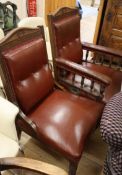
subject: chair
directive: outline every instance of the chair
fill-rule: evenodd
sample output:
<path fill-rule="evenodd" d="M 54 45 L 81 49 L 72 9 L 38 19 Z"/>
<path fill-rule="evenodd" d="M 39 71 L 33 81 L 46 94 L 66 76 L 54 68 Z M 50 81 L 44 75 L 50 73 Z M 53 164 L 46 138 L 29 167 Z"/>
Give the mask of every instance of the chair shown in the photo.
<path fill-rule="evenodd" d="M 16 169 L 16 173 L 17 171 L 17 169 L 22 170 L 22 174 L 27 174 L 31 175 L 34 174 L 36 175 L 38 174 L 45 175 L 43 174 L 48 175 L 67 175 L 67 173 L 62 169 L 53 165 L 36 160 L 27 158 L 19 157 L 15 157 L 17 158 L 10 157 L 12 158 L 0 158 L 0 172 L 5 171 L 3 170 Z M 19 171 L 18 174 L 20 174 Z"/>
<path fill-rule="evenodd" d="M 116 175 L 121 175 L 122 173 L 122 92 L 119 92 L 111 98 L 109 102 L 106 104 L 101 120 L 100 125 L 100 129 L 103 140 L 107 143 L 108 147 L 108 149 L 105 163 L 104 168 L 104 173 L 107 175 L 107 174 Z"/>
<path fill-rule="evenodd" d="M 46 25 L 43 17 L 27 17 L 23 19 L 18 23 L 18 27 L 35 27 L 43 25 L 44 27 L 45 36 L 46 42 L 47 52 L 49 61 L 52 63 L 52 54 L 50 42 L 49 34 L 48 27 Z"/>
<path fill-rule="evenodd" d="M 54 13 L 48 15 L 48 23 L 51 42 L 53 59 L 55 77 L 57 82 L 79 95 L 87 94 L 90 97 L 96 100 L 102 100 L 106 102 L 116 93 L 120 91 L 121 87 L 122 77 L 122 71 L 113 69 L 112 60 L 112 56 L 118 56 L 121 61 L 122 56 L 122 52 L 117 50 L 83 42 L 81 44 L 80 37 L 80 15 L 78 9 L 74 8 L 63 7 L 58 10 Z M 110 65 L 108 66 L 103 64 L 103 60 L 99 65 L 97 56 L 95 57 L 98 52 L 103 54 L 107 54 L 110 61 Z M 93 52 L 93 58 L 89 60 L 88 55 L 89 51 Z M 83 51 L 86 51 L 86 56 L 83 56 Z M 77 67 L 77 72 L 73 69 Z M 121 69 L 120 64 L 118 69 Z M 79 70 L 82 71 L 82 73 L 79 73 Z M 67 71 L 62 70 L 65 68 Z"/>
<path fill-rule="evenodd" d="M 49 68 L 46 50 L 43 27 L 42 26 L 38 28 L 18 28 L 9 33 L 4 40 L 0 44 L 0 51 L 1 73 L 4 85 L 8 99 L 20 107 L 20 115 L 17 116 L 16 123 L 19 138 L 22 130 L 23 131 L 36 139 L 42 144 L 48 148 L 56 151 L 63 156 L 69 160 L 69 175 L 75 175 L 78 163 L 82 154 L 86 141 L 89 135 L 96 126 L 100 119 L 104 105 L 103 103 L 96 102 L 90 99 L 84 97 L 80 97 L 73 94 L 67 91 L 61 91 L 55 84 L 55 82 L 52 76 L 52 72 Z"/>
<path fill-rule="evenodd" d="M 18 142 L 17 131 L 16 133 L 15 119 L 18 113 L 19 113 L 19 109 L 14 105 L 5 99 L 1 97 L 0 98 L 0 158 L 7 157 L 15 157 L 19 152 L 20 148 Z"/>

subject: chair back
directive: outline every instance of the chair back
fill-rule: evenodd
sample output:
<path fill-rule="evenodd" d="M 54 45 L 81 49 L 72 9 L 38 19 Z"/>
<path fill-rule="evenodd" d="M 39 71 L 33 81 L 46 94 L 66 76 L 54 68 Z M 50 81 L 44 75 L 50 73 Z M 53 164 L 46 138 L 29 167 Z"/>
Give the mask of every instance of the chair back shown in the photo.
<path fill-rule="evenodd" d="M 38 26 L 42 26 L 43 24 L 44 30 L 46 43 L 47 49 L 48 59 L 51 60 L 52 60 L 52 55 L 50 41 L 49 32 L 48 28 L 45 23 L 45 21 L 43 17 L 25 17 L 27 18 L 23 18 L 18 24 L 18 27 L 29 27 L 34 28 Z"/>
<path fill-rule="evenodd" d="M 43 25 L 45 33 L 45 37 L 46 41 L 47 41 L 51 40 L 49 38 L 49 33 L 48 28 L 45 23 L 45 21 L 43 17 L 25 17 L 27 18 L 23 18 L 18 24 L 18 27 L 29 27 L 34 28 L 40 26 L 42 26 Z"/>
<path fill-rule="evenodd" d="M 57 57 L 61 57 L 77 63 L 81 63 L 83 54 L 82 51 L 82 46 L 80 40 L 80 16 L 79 12 L 77 8 L 72 9 L 72 8 L 65 7 L 60 9 L 56 12 L 56 13 L 48 15 L 48 22 L 51 42 L 52 48 L 53 59 Z M 54 60 L 53 60 L 54 62 L 56 61 Z"/>
<path fill-rule="evenodd" d="M 8 99 L 14 103 L 19 105 L 22 111 L 26 114 L 27 114 L 37 106 L 39 102 L 41 102 L 53 89 L 53 78 L 50 69 L 49 69 L 45 42 L 44 33 L 43 27 L 38 28 L 33 28 L 35 29 L 27 28 L 19 28 L 15 29 L 6 36 L 4 40 L 0 43 L 0 47 L 1 53 L 0 51 L 1 72 L 3 83 Z"/>

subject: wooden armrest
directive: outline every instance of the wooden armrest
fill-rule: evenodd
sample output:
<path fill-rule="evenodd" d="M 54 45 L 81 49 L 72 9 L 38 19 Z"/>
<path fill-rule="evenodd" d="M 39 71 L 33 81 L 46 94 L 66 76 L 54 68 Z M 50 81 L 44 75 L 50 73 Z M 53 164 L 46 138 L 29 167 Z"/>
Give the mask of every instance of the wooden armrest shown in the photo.
<path fill-rule="evenodd" d="M 108 86 L 110 84 L 111 80 L 110 78 L 103 74 L 95 72 L 96 71 L 92 71 L 85 68 L 83 66 L 73 62 L 66 60 L 62 58 L 56 58 L 56 66 L 59 66 L 57 67 L 63 68 L 70 71 L 74 73 L 85 77 L 89 79 L 93 79 L 97 81 L 98 83 L 100 82 L 104 84 L 106 86 Z"/>
<path fill-rule="evenodd" d="M 112 48 L 106 47 L 99 45 L 91 44 L 93 43 L 82 42 L 82 45 L 83 49 L 91 51 L 96 51 L 100 52 L 114 56 L 121 57 L 122 59 L 122 52 L 119 50 Z"/>
<path fill-rule="evenodd" d="M 37 128 L 35 123 L 30 119 L 21 111 L 20 110 L 18 117 L 19 117 L 32 127 L 35 131 L 36 129 Z"/>
<path fill-rule="evenodd" d="M 20 130 L 21 132 L 21 126 L 19 126 L 17 122 L 19 121 L 17 120 L 19 120 L 25 123 L 26 127 L 30 130 L 31 130 L 34 136 L 35 136 L 35 133 L 37 133 L 38 128 L 36 124 L 30 119 L 20 110 L 20 111 L 17 116 L 15 120 L 15 121 L 17 132 L 18 137 L 20 140 L 21 134 Z"/>
<path fill-rule="evenodd" d="M 0 171 L 3 171 L 9 169 L 17 169 L 17 168 L 21 169 L 21 168 L 29 170 L 40 173 L 43 173 L 49 175 L 67 175 L 67 173 L 62 169 L 53 165 L 40 161 L 28 158 L 20 157 L 17 157 L 13 158 L 0 158 Z"/>

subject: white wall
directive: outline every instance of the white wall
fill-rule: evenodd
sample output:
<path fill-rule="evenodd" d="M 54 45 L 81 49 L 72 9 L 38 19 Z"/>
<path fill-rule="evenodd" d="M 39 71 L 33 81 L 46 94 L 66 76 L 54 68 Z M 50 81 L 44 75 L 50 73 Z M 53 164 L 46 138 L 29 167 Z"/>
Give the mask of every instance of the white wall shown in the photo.
<path fill-rule="evenodd" d="M 23 17 L 27 17 L 26 1 L 27 0 L 10 0 L 11 2 L 16 4 L 17 6 L 17 14 L 20 19 L 25 18 Z M 41 16 L 44 17 L 45 2 L 45 0 L 37 0 L 37 16 Z M 1 0 L 2 3 L 3 1 L 3 3 L 9 0 Z"/>

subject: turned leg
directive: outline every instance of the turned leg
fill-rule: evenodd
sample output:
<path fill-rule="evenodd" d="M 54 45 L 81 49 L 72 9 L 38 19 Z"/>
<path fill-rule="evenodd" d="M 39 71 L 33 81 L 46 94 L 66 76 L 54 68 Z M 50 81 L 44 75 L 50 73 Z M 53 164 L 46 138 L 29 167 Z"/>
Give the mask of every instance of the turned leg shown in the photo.
<path fill-rule="evenodd" d="M 78 166 L 78 162 L 71 162 L 70 160 L 69 165 L 69 173 L 67 174 L 72 175 L 76 175 L 77 168 Z"/>

